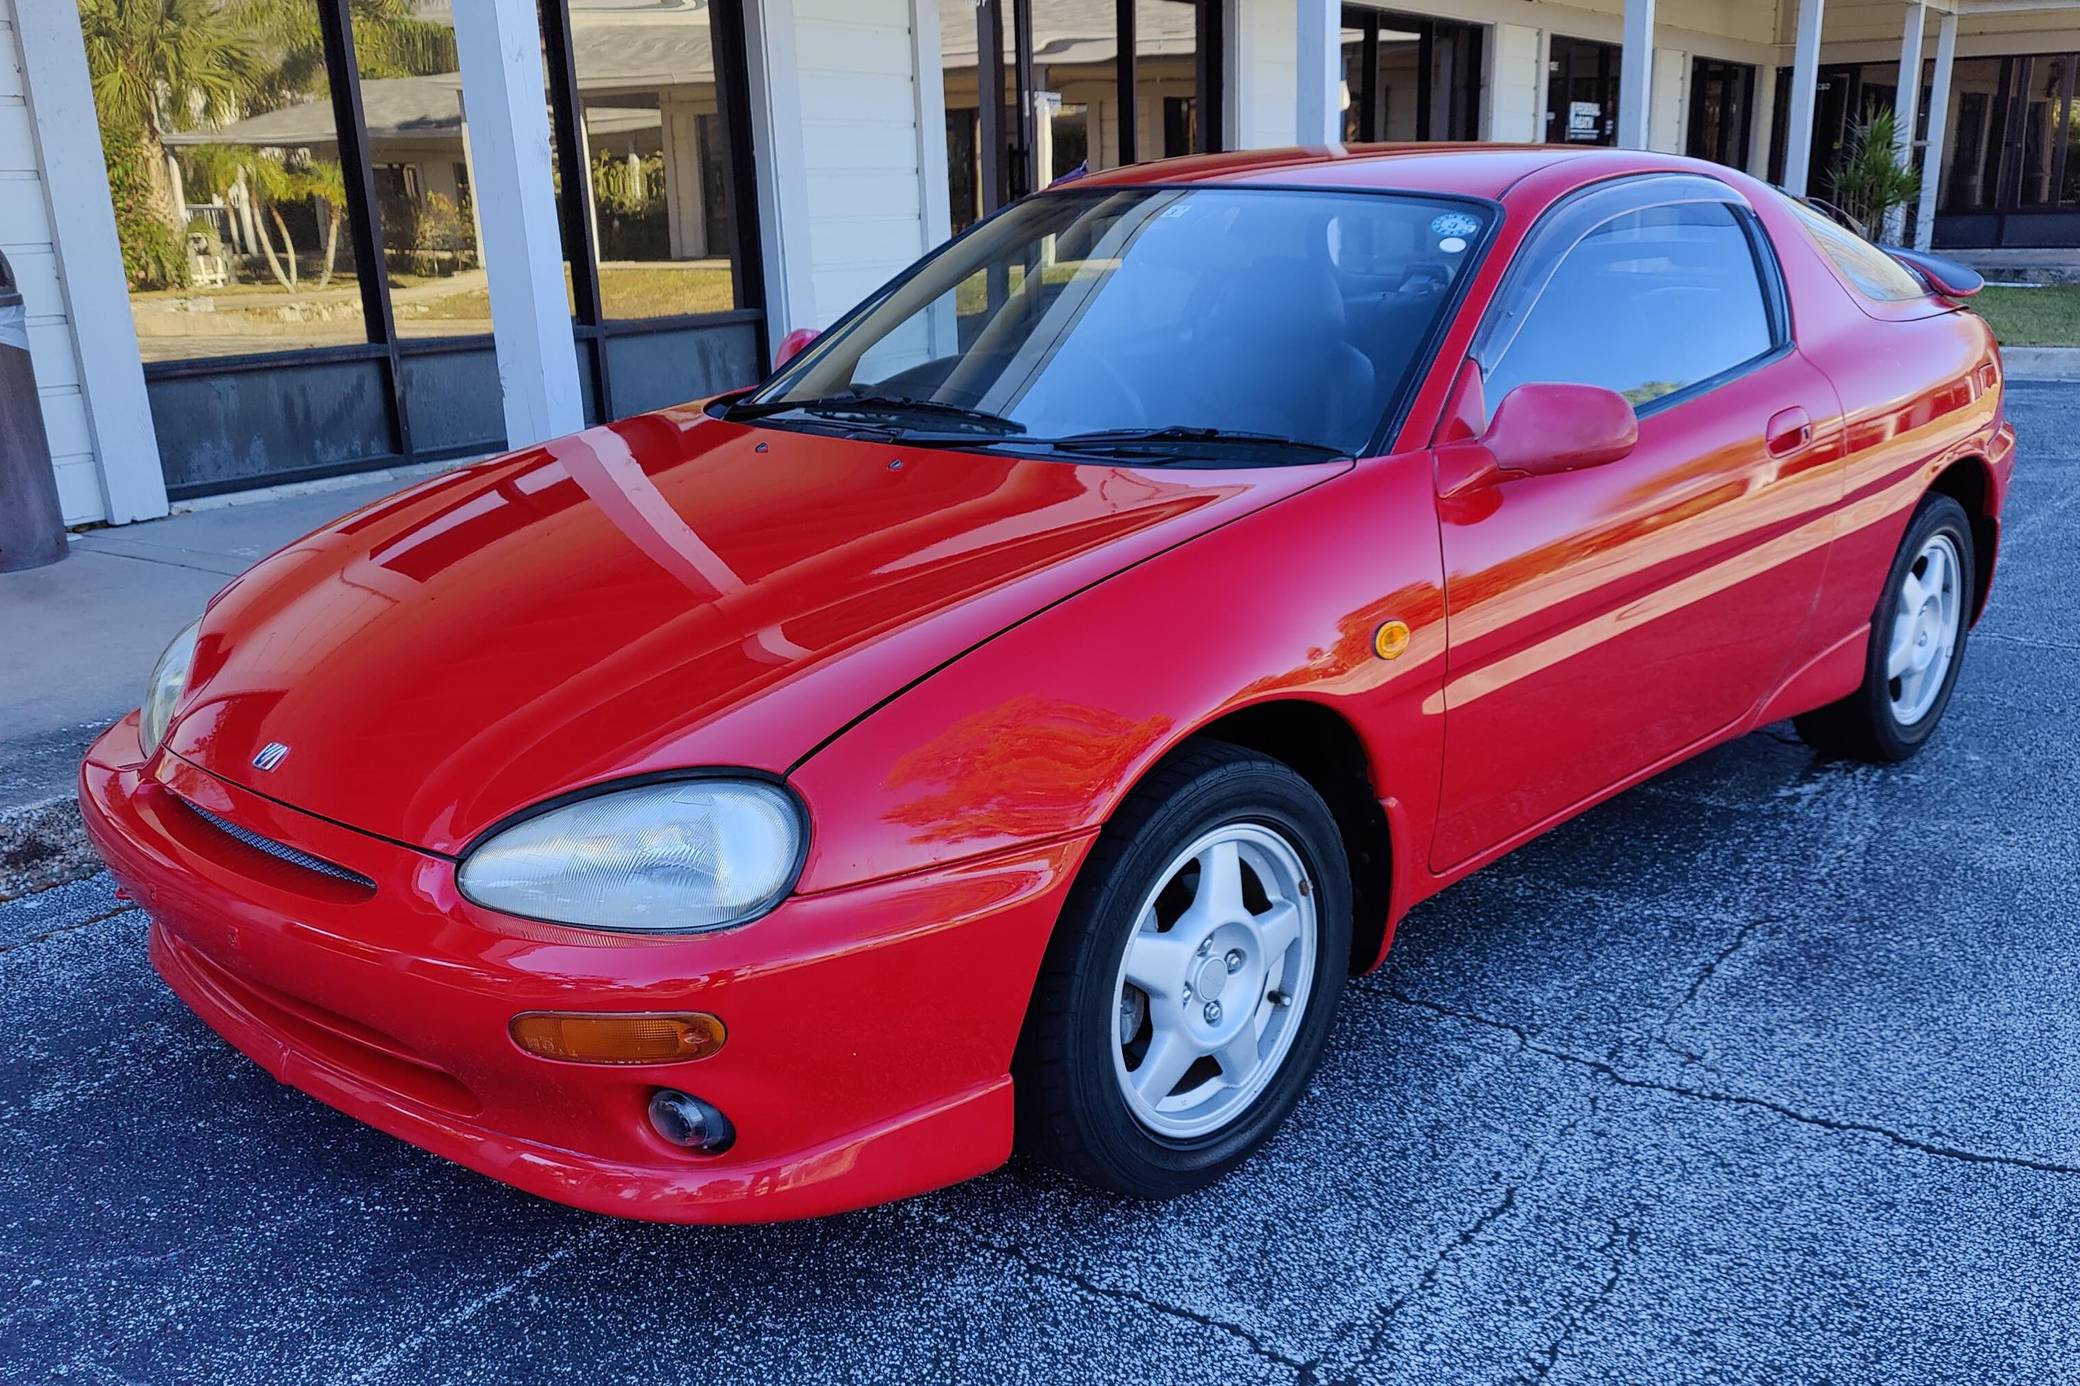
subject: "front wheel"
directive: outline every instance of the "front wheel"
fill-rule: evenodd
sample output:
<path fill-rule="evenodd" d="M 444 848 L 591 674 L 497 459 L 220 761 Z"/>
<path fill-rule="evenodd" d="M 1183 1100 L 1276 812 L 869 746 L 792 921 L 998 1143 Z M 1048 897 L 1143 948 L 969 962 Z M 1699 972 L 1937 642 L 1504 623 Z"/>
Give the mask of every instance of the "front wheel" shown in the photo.
<path fill-rule="evenodd" d="M 1046 956 L 1014 1067 L 1020 1143 L 1029 1151 L 1084 1182 L 1137 1198 L 1173 1197 L 1213 1181 L 1266 1141 L 1295 1105 L 1324 1047 L 1348 967 L 1352 894 L 1341 834 L 1322 797 L 1290 767 L 1238 747 L 1209 742 L 1189 746 L 1151 773 L 1116 814 L 1085 864 Z"/>
<path fill-rule="evenodd" d="M 1793 719 L 1800 738 L 1824 753 L 1883 763 L 1904 761 L 1920 749 L 1942 718 L 1962 664 L 1974 596 L 1975 565 L 1972 526 L 1962 506 L 1952 496 L 1933 494 L 1924 499 L 1909 526 L 1874 613 L 1864 685 L 1845 699 Z"/>

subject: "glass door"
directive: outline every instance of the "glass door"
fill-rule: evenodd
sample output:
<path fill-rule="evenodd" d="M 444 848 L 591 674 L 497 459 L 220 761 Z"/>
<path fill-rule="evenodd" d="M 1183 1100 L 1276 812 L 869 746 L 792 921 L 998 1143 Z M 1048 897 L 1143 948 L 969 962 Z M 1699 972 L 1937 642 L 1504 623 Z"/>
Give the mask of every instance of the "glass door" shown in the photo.
<path fill-rule="evenodd" d="M 1620 64 L 1619 46 L 1555 34 L 1550 40 L 1545 142 L 1610 146 L 1616 143 L 1617 107 Z"/>
<path fill-rule="evenodd" d="M 1693 61 L 1687 154 L 1744 170 L 1748 161 L 1757 70 L 1753 66 L 1698 57 Z"/>
<path fill-rule="evenodd" d="M 1346 142 L 1468 140 L 1479 139 L 1482 26 L 1347 5 L 1342 13 L 1345 102 L 1343 128 Z"/>

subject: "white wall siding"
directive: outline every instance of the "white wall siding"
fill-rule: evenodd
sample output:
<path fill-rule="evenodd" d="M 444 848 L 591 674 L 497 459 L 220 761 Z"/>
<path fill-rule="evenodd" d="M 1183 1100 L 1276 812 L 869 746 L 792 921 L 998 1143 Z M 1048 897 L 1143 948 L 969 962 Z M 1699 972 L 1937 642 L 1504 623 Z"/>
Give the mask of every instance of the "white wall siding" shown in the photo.
<path fill-rule="evenodd" d="M 66 524 L 86 523 L 106 518 L 86 404 L 80 385 L 76 347 L 51 229 L 33 119 L 27 104 L 23 65 L 11 0 L 0 0 L 0 246 L 15 271 L 25 302 L 34 371 Z"/>
<path fill-rule="evenodd" d="M 1683 154 L 1687 131 L 1688 94 L 1690 74 L 1690 57 L 1688 53 L 1668 48 L 1656 48 L 1652 56 L 1652 93 L 1647 147 L 1652 150 L 1672 154 Z"/>
<path fill-rule="evenodd" d="M 924 246 L 921 138 L 934 134 L 920 130 L 910 0 L 795 0 L 794 11 L 810 286 L 813 297 L 813 326 L 827 326 L 919 256 Z"/>
<path fill-rule="evenodd" d="M 1542 139 L 1547 85 L 1544 56 L 1546 48 L 1543 31 L 1526 25 L 1504 23 L 1493 26 L 1489 65 L 1489 102 L 1484 133 L 1487 138 L 1500 141 L 1533 141 Z"/>

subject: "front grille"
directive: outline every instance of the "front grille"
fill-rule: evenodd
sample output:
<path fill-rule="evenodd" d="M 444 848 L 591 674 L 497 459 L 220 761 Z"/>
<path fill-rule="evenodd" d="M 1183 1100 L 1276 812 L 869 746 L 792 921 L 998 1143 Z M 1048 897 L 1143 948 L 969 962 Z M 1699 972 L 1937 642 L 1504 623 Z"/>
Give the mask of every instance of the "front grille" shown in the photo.
<path fill-rule="evenodd" d="M 377 883 L 364 875 L 259 834 L 215 814 L 184 798 L 173 796 L 189 811 L 234 840 L 287 864 L 372 891 Z"/>

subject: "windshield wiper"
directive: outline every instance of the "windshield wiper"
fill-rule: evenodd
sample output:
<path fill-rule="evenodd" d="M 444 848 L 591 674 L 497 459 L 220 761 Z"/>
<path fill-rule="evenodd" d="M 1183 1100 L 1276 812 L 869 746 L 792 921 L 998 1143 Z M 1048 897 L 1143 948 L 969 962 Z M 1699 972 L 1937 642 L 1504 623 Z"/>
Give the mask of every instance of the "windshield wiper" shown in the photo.
<path fill-rule="evenodd" d="M 1183 425 L 1169 425 L 1160 427 L 1104 429 L 1046 438 L 1020 438 L 1019 445 L 1088 451 L 1127 452 L 1148 449 L 1168 452 L 1203 447 L 1240 447 L 1306 452 L 1322 458 L 1340 458 L 1350 455 L 1345 450 L 1324 444 L 1272 434 Z"/>
<path fill-rule="evenodd" d="M 752 419 L 799 411 L 820 417 L 861 418 L 885 428 L 892 415 L 921 415 L 940 421 L 961 423 L 994 435 L 1022 435 L 1025 426 L 998 414 L 941 401 L 909 397 L 870 394 L 833 396 L 735 405 L 725 410 L 725 416 L 734 419 Z"/>

